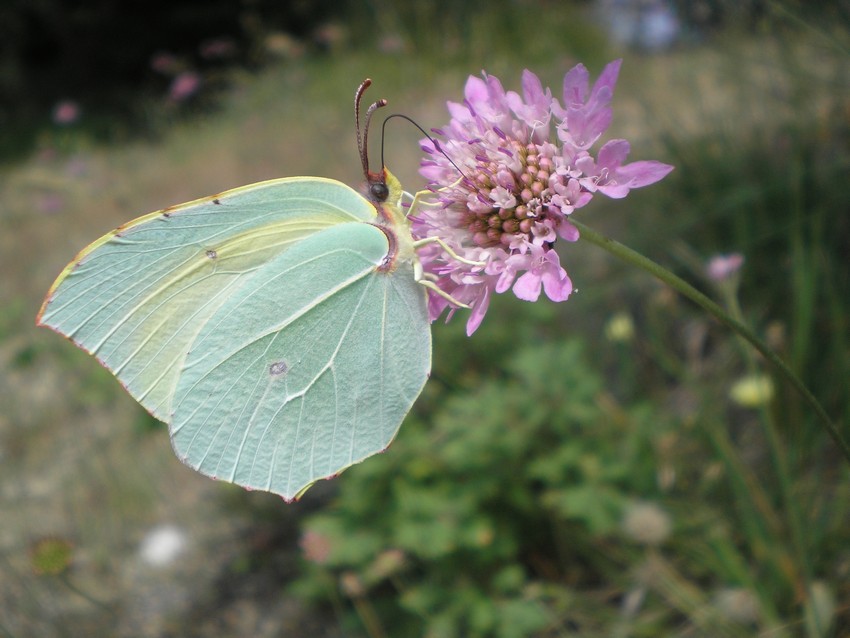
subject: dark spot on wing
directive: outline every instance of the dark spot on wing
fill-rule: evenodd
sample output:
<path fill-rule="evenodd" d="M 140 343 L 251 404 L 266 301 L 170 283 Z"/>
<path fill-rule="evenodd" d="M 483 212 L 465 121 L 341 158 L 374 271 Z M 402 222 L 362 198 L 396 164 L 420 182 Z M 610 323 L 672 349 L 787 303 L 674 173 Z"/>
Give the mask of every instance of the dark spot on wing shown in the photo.
<path fill-rule="evenodd" d="M 211 200 L 214 205 L 220 205 L 221 203 L 219 199 L 220 198 L 215 198 Z"/>
<path fill-rule="evenodd" d="M 208 258 L 212 260 L 216 260 L 218 256 L 216 251 L 212 249 L 208 249 L 205 253 Z"/>
<path fill-rule="evenodd" d="M 289 367 L 286 361 L 277 361 L 279 362 L 272 363 L 269 367 L 269 374 L 272 376 L 280 376 L 288 373 Z"/>

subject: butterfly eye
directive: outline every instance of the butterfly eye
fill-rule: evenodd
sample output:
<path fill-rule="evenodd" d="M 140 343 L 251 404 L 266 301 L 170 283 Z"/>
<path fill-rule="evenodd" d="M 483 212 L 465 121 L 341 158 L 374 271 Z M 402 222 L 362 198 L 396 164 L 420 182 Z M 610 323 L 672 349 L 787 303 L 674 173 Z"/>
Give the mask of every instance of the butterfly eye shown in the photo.
<path fill-rule="evenodd" d="M 369 188 L 370 194 L 375 202 L 385 202 L 389 195 L 389 190 L 386 184 L 382 182 L 375 182 L 370 184 Z"/>

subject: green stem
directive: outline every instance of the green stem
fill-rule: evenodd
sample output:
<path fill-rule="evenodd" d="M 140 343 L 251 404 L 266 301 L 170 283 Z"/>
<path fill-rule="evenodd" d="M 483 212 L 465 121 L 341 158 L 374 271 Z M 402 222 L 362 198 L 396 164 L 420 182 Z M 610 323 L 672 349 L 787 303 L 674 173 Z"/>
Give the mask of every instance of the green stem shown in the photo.
<path fill-rule="evenodd" d="M 840 449 L 846 460 L 850 463 L 850 448 L 835 424 L 818 401 L 805 385 L 783 360 L 760 339 L 749 327 L 732 317 L 720 306 L 682 279 L 649 259 L 622 244 L 599 233 L 571 217 L 570 222 L 579 229 L 582 239 L 600 247 L 628 263 L 644 269 L 675 290 L 701 307 L 746 340 L 771 363 L 791 384 L 809 405 L 818 417 L 833 440 Z"/>

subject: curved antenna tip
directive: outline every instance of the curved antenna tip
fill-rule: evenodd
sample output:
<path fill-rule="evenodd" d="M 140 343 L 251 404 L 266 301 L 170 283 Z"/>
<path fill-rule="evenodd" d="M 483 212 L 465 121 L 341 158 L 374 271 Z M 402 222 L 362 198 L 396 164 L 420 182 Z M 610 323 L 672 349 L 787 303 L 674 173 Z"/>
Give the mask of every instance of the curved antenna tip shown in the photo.
<path fill-rule="evenodd" d="M 371 78 L 367 78 L 362 81 L 355 94 L 355 120 L 358 150 L 363 168 L 364 174 L 370 182 L 370 175 L 368 157 L 368 135 L 371 118 L 376 110 L 383 107 L 388 103 L 386 99 L 382 98 L 376 101 L 369 106 L 364 117 L 362 129 L 361 125 L 360 107 L 363 95 L 365 91 L 372 83 Z"/>

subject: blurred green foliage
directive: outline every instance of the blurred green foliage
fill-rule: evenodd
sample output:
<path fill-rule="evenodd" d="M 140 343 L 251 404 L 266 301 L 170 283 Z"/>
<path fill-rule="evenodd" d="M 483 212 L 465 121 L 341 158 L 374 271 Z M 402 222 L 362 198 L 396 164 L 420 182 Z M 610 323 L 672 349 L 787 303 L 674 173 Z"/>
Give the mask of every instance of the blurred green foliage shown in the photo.
<path fill-rule="evenodd" d="M 446 396 L 431 413 L 410 420 L 389 453 L 346 472 L 336 509 L 313 517 L 306 526 L 307 533 L 327 540 L 330 551 L 326 558 L 309 566 L 298 588 L 314 596 L 327 595 L 327 573 L 354 572 L 364 591 L 373 592 L 392 635 L 477 636 L 525 636 L 569 622 L 548 607 L 564 610 L 574 587 L 598 587 L 600 574 L 617 572 L 616 552 L 609 552 L 609 542 L 617 537 L 622 507 L 633 495 L 653 492 L 651 483 L 635 477 L 652 477 L 652 453 L 648 433 L 657 426 L 640 407 L 613 415 L 598 400 L 604 384 L 576 338 L 560 342 L 499 351 L 499 370 L 470 390 Z M 383 567 L 388 549 L 401 552 L 389 574 Z M 398 598 L 385 595 L 395 588 Z M 421 622 L 421 634 L 412 629 Z"/>

